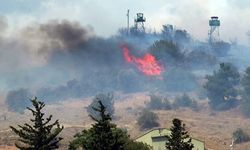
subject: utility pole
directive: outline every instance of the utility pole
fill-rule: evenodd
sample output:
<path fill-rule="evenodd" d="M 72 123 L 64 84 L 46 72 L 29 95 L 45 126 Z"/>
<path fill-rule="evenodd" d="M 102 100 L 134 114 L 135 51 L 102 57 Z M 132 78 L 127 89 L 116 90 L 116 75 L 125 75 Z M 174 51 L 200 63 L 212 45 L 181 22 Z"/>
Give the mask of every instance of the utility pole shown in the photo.
<path fill-rule="evenodd" d="M 130 10 L 128 8 L 127 13 L 127 32 L 128 36 L 130 33 L 129 20 L 129 12 Z"/>

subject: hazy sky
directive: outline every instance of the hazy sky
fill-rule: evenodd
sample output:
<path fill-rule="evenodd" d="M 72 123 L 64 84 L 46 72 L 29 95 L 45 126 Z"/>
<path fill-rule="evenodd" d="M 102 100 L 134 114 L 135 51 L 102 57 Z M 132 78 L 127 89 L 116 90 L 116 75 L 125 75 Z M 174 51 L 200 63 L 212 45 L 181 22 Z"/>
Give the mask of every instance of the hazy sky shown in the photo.
<path fill-rule="evenodd" d="M 126 12 L 129 8 L 131 13 L 131 18 L 130 22 L 133 23 L 133 18 L 137 12 L 143 12 L 147 20 L 145 26 L 153 30 L 160 31 L 162 24 L 172 24 L 179 28 L 185 29 L 192 34 L 194 38 L 200 38 L 204 41 L 207 37 L 208 29 L 208 20 L 212 15 L 216 15 L 220 17 L 221 23 L 220 31 L 222 39 L 227 40 L 237 38 L 240 43 L 248 44 L 248 40 L 246 33 L 250 28 L 250 0 L 136 0 L 138 1 L 132 0 L 0 0 L 1 3 L 0 8 L 0 15 L 5 17 L 8 21 L 10 31 L 32 24 L 42 22 L 53 19 L 66 19 L 74 21 L 79 21 L 83 26 L 88 25 L 92 26 L 96 34 L 102 36 L 108 36 L 113 34 L 121 27 L 126 26 Z"/>

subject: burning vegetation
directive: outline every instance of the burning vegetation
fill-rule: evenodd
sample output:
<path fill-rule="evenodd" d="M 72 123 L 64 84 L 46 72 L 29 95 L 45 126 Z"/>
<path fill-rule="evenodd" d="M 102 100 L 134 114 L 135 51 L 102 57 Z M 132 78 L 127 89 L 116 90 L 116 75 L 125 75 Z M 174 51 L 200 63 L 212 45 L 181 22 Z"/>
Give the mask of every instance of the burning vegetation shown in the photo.
<path fill-rule="evenodd" d="M 0 51 L 0 68 L 3 73 L 2 88 L 4 93 L 6 93 L 5 103 L 8 107 L 9 111 L 17 112 L 22 114 L 28 105 L 26 99 L 35 95 L 50 104 L 60 101 L 66 101 L 72 99 L 81 99 L 102 93 L 116 92 L 127 93 L 145 92 L 151 94 L 150 102 L 146 103 L 146 108 L 141 110 L 147 115 L 144 115 L 148 120 L 144 118 L 139 119 L 141 127 L 149 128 L 159 126 L 157 114 L 146 109 L 166 111 L 175 110 L 182 108 L 190 108 L 194 111 L 198 112 L 202 107 L 199 102 L 200 99 L 206 99 L 211 110 L 216 111 L 223 111 L 238 108 L 245 117 L 250 117 L 250 110 L 249 91 L 250 81 L 250 69 L 245 66 L 238 63 L 234 63 L 234 59 L 241 61 L 239 51 L 233 60 L 231 53 L 236 52 L 230 48 L 240 49 L 241 47 L 227 42 L 221 41 L 215 42 L 211 40 L 207 42 L 203 42 L 193 39 L 186 30 L 174 29 L 172 25 L 163 25 L 162 31 L 158 33 L 147 32 L 144 30 L 139 30 L 134 27 L 127 30 L 122 28 L 116 35 L 106 38 L 99 37 L 95 35 L 90 27 L 84 27 L 78 23 L 64 20 L 62 21 L 51 21 L 41 24 L 32 25 L 19 31 L 16 37 L 4 37 L 0 38 L 0 48 L 5 50 Z M 98 96 L 105 97 L 105 94 L 99 94 L 96 99 L 87 109 L 96 123 L 92 128 L 76 135 L 76 139 L 72 141 L 71 146 L 81 147 L 78 140 L 82 138 L 90 138 L 94 132 L 98 132 L 96 125 L 103 123 L 95 115 L 95 108 L 93 111 L 91 107 L 100 104 L 102 109 L 106 109 L 99 101 Z M 133 144 L 133 146 L 141 146 L 148 150 L 148 146 L 140 143 L 133 143 L 126 132 L 109 122 L 116 117 L 111 115 L 106 117 L 109 126 L 120 132 L 123 144 Z M 113 96 L 106 96 L 108 106 L 107 109 L 114 113 L 114 106 Z M 110 129 L 109 134 L 116 134 Z M 12 58 L 12 53 L 18 53 Z M 142 16 L 141 21 L 145 21 Z M 105 117 L 107 114 L 101 114 Z M 151 122 L 152 126 L 148 127 Z M 90 144 L 86 146 L 94 146 Z"/>
<path fill-rule="evenodd" d="M 124 46 L 123 47 L 123 54 L 125 59 L 127 63 L 131 63 L 135 65 L 139 71 L 141 71 L 144 75 L 149 76 L 160 76 L 161 74 L 164 70 L 162 66 L 157 61 L 153 55 L 149 53 L 147 53 L 142 57 L 141 58 L 131 55 L 129 50 L 128 47 Z"/>
<path fill-rule="evenodd" d="M 19 99 L 24 99 L 29 95 L 35 95 L 49 102 L 54 102 L 60 100 L 65 100 L 75 98 L 82 98 L 95 95 L 99 93 L 103 93 L 119 91 L 126 93 L 137 92 L 141 91 L 162 93 L 167 92 L 190 92 L 205 91 L 204 84 L 205 76 L 217 68 L 222 60 L 227 60 L 227 53 L 230 48 L 230 44 L 225 42 L 216 43 L 216 49 L 214 49 L 214 44 L 194 41 L 186 30 L 175 29 L 170 25 L 164 25 L 161 33 L 154 33 L 133 29 L 131 27 L 130 33 L 120 31 L 117 35 L 105 39 L 94 35 L 91 28 L 81 26 L 78 22 L 62 21 L 51 21 L 47 23 L 35 25 L 22 29 L 16 38 L 4 39 L 1 41 L 12 41 L 1 46 L 6 47 L 15 51 L 15 47 L 27 48 L 20 52 L 24 55 L 29 54 L 26 59 L 30 59 L 35 61 L 33 66 L 24 70 L 21 66 L 11 74 L 6 69 L 5 88 L 7 93 L 6 102 L 11 110 L 15 110 L 13 106 L 18 107 L 20 102 Z M 20 76 L 14 85 L 13 81 L 18 76 Z M 223 57 L 216 52 L 223 51 Z M 23 59 L 17 60 L 23 64 Z M 207 93 L 203 92 L 198 94 L 206 95 Z M 8 57 L 7 52 L 2 54 Z M 37 78 L 37 76 L 43 76 L 43 78 Z M 17 111 L 22 112 L 20 107 Z M 24 71 L 28 69 L 28 72 Z"/>

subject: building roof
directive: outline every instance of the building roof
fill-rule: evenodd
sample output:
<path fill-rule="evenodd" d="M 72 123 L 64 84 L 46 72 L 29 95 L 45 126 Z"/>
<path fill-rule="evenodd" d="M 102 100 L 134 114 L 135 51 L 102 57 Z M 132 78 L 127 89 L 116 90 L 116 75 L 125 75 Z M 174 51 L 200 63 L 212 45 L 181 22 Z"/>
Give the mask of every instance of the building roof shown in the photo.
<path fill-rule="evenodd" d="M 165 150 L 165 146 L 166 140 L 165 136 L 171 134 L 171 131 L 165 128 L 155 128 L 153 129 L 148 131 L 136 138 L 135 140 L 141 142 L 145 143 L 149 145 L 154 149 L 152 150 Z M 192 142 L 194 145 L 194 149 L 192 150 L 203 150 L 205 149 L 205 145 L 204 141 L 199 140 L 194 138 L 192 138 Z"/>

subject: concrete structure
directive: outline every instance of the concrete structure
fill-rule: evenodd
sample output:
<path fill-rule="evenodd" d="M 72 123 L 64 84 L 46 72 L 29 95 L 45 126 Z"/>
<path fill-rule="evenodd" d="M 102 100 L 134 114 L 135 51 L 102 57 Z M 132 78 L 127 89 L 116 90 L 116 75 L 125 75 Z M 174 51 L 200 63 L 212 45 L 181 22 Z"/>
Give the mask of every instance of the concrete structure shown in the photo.
<path fill-rule="evenodd" d="M 135 139 L 136 141 L 145 143 L 149 145 L 154 149 L 152 150 L 166 150 L 165 146 L 166 140 L 166 135 L 170 135 L 171 134 L 170 130 L 169 130 L 165 128 L 158 128 L 151 130 L 142 135 Z M 193 150 L 205 150 L 205 143 L 202 141 L 192 138 L 192 142 L 194 145 L 194 146 Z"/>

